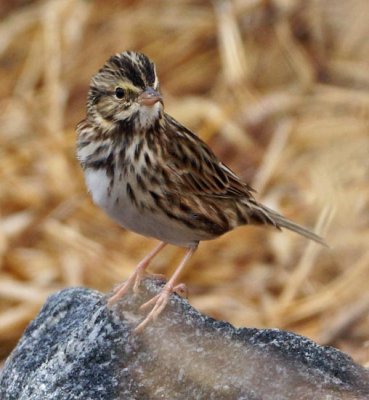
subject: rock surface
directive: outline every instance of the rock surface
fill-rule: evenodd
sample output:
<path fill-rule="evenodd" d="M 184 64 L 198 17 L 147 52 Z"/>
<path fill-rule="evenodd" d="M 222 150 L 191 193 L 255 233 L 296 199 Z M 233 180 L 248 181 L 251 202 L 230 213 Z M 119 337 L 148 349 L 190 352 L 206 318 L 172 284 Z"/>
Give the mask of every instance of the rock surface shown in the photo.
<path fill-rule="evenodd" d="M 0 377 L 0 400 L 87 400 L 226 399 L 252 400 L 313 399 L 369 399 L 369 371 L 355 364 L 350 357 L 330 347 L 322 347 L 303 337 L 275 329 L 237 329 L 225 322 L 217 321 L 202 315 L 190 306 L 187 301 L 175 295 L 166 309 L 155 323 L 147 327 L 142 334 L 133 334 L 132 329 L 143 316 L 137 311 L 140 304 L 159 291 L 162 283 L 147 279 L 142 286 L 141 294 L 137 296 L 128 296 L 110 311 L 106 306 L 106 299 L 100 292 L 77 288 L 64 290 L 50 297 L 38 316 L 26 330 L 18 345 L 7 361 Z"/>

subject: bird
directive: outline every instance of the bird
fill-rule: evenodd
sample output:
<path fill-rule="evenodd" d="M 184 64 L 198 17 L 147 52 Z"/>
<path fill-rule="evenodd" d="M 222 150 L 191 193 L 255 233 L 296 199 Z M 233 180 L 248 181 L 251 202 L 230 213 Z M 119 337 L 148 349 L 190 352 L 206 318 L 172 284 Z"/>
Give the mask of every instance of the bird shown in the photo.
<path fill-rule="evenodd" d="M 77 126 L 77 157 L 83 170 L 86 184 L 94 203 L 116 222 L 124 228 L 144 236 L 158 239 L 160 243 L 137 266 L 129 278 L 118 287 L 107 301 L 110 308 L 131 291 L 138 294 L 141 281 L 150 262 L 168 244 L 186 248 L 185 255 L 173 274 L 158 294 L 140 307 L 149 312 L 136 328 L 138 333 L 158 317 L 166 306 L 172 293 L 176 291 L 179 277 L 187 262 L 196 250 L 201 241 L 212 240 L 240 226 L 247 225 L 268 225 L 280 230 L 285 228 L 323 245 L 327 245 L 322 238 L 308 229 L 288 219 L 257 201 L 253 188 L 217 158 L 208 145 L 189 129 L 165 112 L 163 98 L 155 65 L 143 52 L 125 51 L 111 56 L 91 79 L 87 98 L 86 117 Z"/>

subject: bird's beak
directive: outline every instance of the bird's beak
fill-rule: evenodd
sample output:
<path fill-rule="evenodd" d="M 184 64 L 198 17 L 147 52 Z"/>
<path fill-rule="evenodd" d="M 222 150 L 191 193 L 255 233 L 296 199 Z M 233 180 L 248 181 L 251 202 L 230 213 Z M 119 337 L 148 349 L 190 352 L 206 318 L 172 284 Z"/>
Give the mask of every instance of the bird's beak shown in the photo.
<path fill-rule="evenodd" d="M 138 97 L 138 103 L 141 105 L 148 106 L 152 106 L 159 101 L 162 102 L 162 96 L 158 92 L 153 89 L 149 87 Z"/>

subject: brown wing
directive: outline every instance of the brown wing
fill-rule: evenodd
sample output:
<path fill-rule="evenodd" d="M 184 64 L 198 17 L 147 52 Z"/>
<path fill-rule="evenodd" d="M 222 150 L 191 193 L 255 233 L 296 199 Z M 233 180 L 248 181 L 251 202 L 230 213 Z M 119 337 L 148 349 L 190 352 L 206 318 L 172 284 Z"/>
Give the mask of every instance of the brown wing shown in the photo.
<path fill-rule="evenodd" d="M 257 202 L 252 194 L 253 190 L 250 186 L 242 182 L 236 174 L 218 160 L 208 146 L 190 131 L 166 114 L 167 129 L 165 133 L 166 143 L 162 148 L 162 165 L 170 181 L 172 188 L 175 188 L 175 193 L 166 193 L 166 197 L 171 199 L 170 204 L 166 201 L 164 210 L 168 215 L 168 209 L 175 209 L 177 214 L 168 216 L 181 221 L 196 230 L 201 230 L 208 233 L 209 237 L 217 236 L 237 226 L 250 223 L 271 225 L 278 229 L 286 228 L 317 242 L 325 245 L 324 240 L 309 230 L 285 218 L 276 212 Z M 201 197 L 209 197 L 206 202 L 201 201 Z M 224 201 L 217 201 L 217 199 L 224 199 Z"/>
<path fill-rule="evenodd" d="M 253 190 L 250 186 L 240 180 L 240 178 L 229 168 L 220 162 L 208 146 L 198 137 L 186 128 L 170 117 L 168 119 L 169 127 L 169 131 L 176 132 L 176 136 L 171 139 L 168 143 L 167 150 L 168 150 L 167 167 L 174 176 L 178 188 L 182 193 L 190 192 L 198 196 L 204 196 L 229 199 L 236 198 L 253 198 L 252 194 Z"/>

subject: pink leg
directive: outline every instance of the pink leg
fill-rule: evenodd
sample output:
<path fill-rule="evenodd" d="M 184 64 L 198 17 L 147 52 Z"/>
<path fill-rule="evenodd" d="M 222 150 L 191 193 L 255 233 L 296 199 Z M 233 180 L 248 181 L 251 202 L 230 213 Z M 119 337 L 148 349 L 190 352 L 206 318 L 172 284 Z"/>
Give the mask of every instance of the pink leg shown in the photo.
<path fill-rule="evenodd" d="M 187 262 L 192 255 L 195 251 L 196 247 L 194 248 L 189 248 L 181 262 L 170 279 L 165 285 L 158 295 L 154 296 L 152 299 L 145 303 L 140 307 L 140 310 L 144 310 L 153 305 L 154 307 L 142 322 L 135 328 L 135 332 L 139 332 L 143 330 L 146 325 L 157 318 L 160 313 L 162 312 L 169 300 L 170 296 L 175 290 L 175 284 L 180 274 L 184 268 Z"/>
<path fill-rule="evenodd" d="M 167 244 L 162 241 L 158 246 L 143 259 L 136 267 L 132 275 L 120 286 L 118 288 L 112 296 L 108 300 L 108 307 L 109 307 L 116 303 L 120 299 L 126 295 L 129 291 L 129 290 L 133 288 L 134 293 L 138 293 L 138 288 L 143 275 L 146 269 L 152 260 Z"/>

